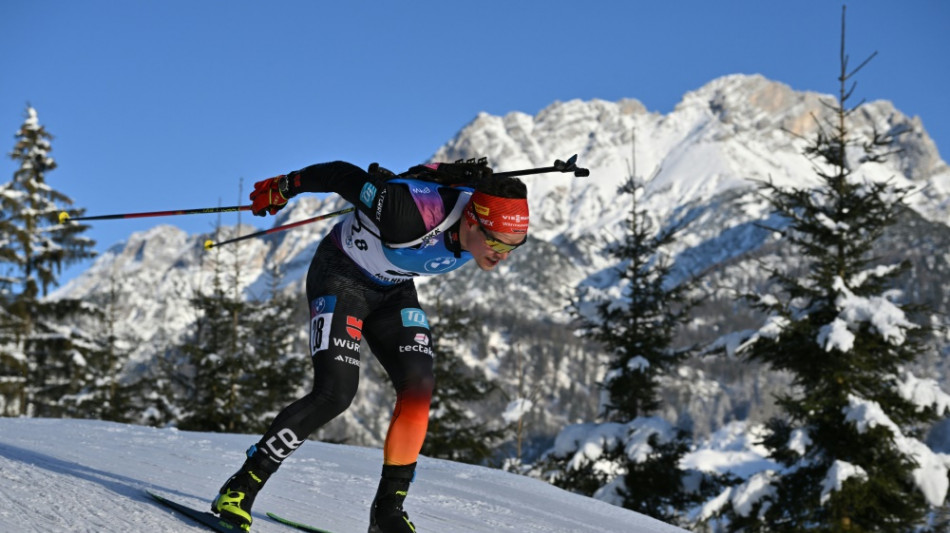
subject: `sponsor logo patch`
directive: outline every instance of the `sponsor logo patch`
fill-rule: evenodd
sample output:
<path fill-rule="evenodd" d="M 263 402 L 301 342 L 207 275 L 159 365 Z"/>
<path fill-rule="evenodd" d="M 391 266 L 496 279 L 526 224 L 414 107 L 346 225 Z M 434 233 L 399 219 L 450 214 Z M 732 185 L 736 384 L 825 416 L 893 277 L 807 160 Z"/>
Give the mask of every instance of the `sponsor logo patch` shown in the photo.
<path fill-rule="evenodd" d="M 336 296 L 331 295 L 330 296 L 318 297 L 311 302 L 311 317 L 327 312 L 332 313 L 335 307 Z"/>
<path fill-rule="evenodd" d="M 334 347 L 341 348 L 359 353 L 361 346 L 360 342 L 344 339 L 333 337 L 333 343 Z"/>
<path fill-rule="evenodd" d="M 406 346 L 399 346 L 399 353 L 416 352 L 421 353 L 434 357 L 433 351 L 430 346 L 416 345 L 410 345 Z"/>
<path fill-rule="evenodd" d="M 450 256 L 446 256 L 427 260 L 424 265 L 424 269 L 428 272 L 441 272 L 450 270 L 457 264 L 457 259 Z"/>
<path fill-rule="evenodd" d="M 359 342 L 362 338 L 362 334 L 361 330 L 363 323 L 363 321 L 352 316 L 346 316 L 346 330 L 350 337 Z"/>
<path fill-rule="evenodd" d="M 430 327 L 425 313 L 422 309 L 414 308 L 406 308 L 401 310 L 402 323 L 404 327 L 423 327 L 427 329 Z"/>
<path fill-rule="evenodd" d="M 372 203 L 376 195 L 377 190 L 375 186 L 371 183 L 368 182 L 363 185 L 360 195 L 361 202 L 369 208 L 372 208 Z"/>
<path fill-rule="evenodd" d="M 511 221 L 518 223 L 522 222 L 528 222 L 529 218 L 528 216 L 520 215 L 522 214 L 508 215 L 501 215 L 502 220 Z"/>
<path fill-rule="evenodd" d="M 381 216 L 386 194 L 387 190 L 383 189 L 379 194 L 379 199 L 377 203 L 377 207 L 375 215 L 376 221 L 381 221 Z"/>
<path fill-rule="evenodd" d="M 422 345 L 427 346 L 429 343 L 429 336 L 423 333 L 420 333 L 415 335 L 414 340 L 416 343 Z"/>
<path fill-rule="evenodd" d="M 283 459 L 290 455 L 293 451 L 301 445 L 304 441 L 298 438 L 296 434 L 289 428 L 285 428 L 278 431 L 277 434 L 268 439 L 265 444 L 271 455 L 279 459 Z"/>
<path fill-rule="evenodd" d="M 342 355 L 339 355 L 334 358 L 335 361 L 341 362 L 355 366 L 360 367 L 360 360 L 356 358 L 351 357 Z"/>

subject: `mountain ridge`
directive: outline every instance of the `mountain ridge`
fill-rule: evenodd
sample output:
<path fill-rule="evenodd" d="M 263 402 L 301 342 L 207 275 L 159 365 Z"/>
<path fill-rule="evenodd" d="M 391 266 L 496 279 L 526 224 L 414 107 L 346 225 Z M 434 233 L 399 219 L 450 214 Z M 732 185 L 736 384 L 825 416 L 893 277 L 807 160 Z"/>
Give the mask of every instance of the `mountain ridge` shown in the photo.
<path fill-rule="evenodd" d="M 635 99 L 554 102 L 533 116 L 516 111 L 500 117 L 481 112 L 430 158 L 436 162 L 486 156 L 498 171 L 544 166 L 577 153 L 579 164 L 592 170 L 588 179 L 556 174 L 528 177 L 532 243 L 489 274 L 463 269 L 443 276 L 417 280 L 424 307 L 436 301 L 477 310 L 483 337 L 491 340 L 464 349 L 465 360 L 513 387 L 513 379 L 484 362 L 501 353 L 502 360 L 518 351 L 533 352 L 537 382 L 546 385 L 549 399 L 531 415 L 541 441 L 562 423 L 596 415 L 596 398 L 575 387 L 571 375 L 597 377 L 604 354 L 562 335 L 570 332 L 571 317 L 565 307 L 578 285 L 609 288 L 616 263 L 602 250 L 623 233 L 623 221 L 633 206 L 617 194 L 618 186 L 633 172 L 646 182 L 640 205 L 658 228 L 677 221 L 689 222 L 668 253 L 675 259 L 677 280 L 704 273 L 708 289 L 716 295 L 709 315 L 695 318 L 694 331 L 700 340 L 755 318 L 736 311 L 723 283 L 751 290 L 764 284 L 753 260 L 784 253 L 774 234 L 759 227 L 770 215 L 768 204 L 757 193 L 757 182 L 768 180 L 789 188 L 816 184 L 815 163 L 802 155 L 807 136 L 814 134 L 827 111 L 821 101 L 834 97 L 796 90 L 758 75 L 729 75 L 687 93 L 669 114 L 653 113 Z M 199 244 L 213 235 L 183 235 L 164 226 L 131 236 L 125 246 L 112 247 L 85 272 L 56 292 L 53 297 L 88 298 L 116 282 L 129 310 L 126 326 L 143 336 L 134 361 L 147 364 L 154 340 L 179 338 L 189 329 L 188 296 L 210 286 L 213 262 L 240 257 L 240 285 L 247 296 L 262 295 L 267 266 L 281 265 L 287 290 L 302 294 L 303 277 L 318 241 L 336 221 L 332 219 L 207 253 Z M 905 132 L 898 152 L 885 162 L 861 165 L 857 176 L 871 180 L 892 180 L 921 189 L 911 197 L 911 207 L 932 225 L 930 232 L 944 232 L 950 219 L 950 171 L 918 119 L 906 117 L 884 100 L 864 104 L 854 116 L 854 132 Z M 766 404 L 761 390 L 745 392 L 723 381 L 719 394 L 726 395 L 711 412 L 684 397 L 667 407 L 671 416 L 691 419 L 707 432 L 732 419 L 758 412 L 751 402 Z M 341 209 L 346 203 L 333 195 L 297 197 L 274 220 L 274 226 Z M 374 444 L 389 412 L 359 399 L 354 416 L 324 436 L 345 436 L 352 420 L 367 419 L 361 443 Z M 943 287 L 948 260 L 935 249 L 931 273 Z M 222 226 L 217 240 L 253 229 Z M 384 387 L 372 386 L 367 397 L 383 394 Z M 670 397 L 692 394 L 677 388 Z M 707 379 L 718 380 L 706 366 Z M 688 388 L 689 378 L 678 386 Z"/>

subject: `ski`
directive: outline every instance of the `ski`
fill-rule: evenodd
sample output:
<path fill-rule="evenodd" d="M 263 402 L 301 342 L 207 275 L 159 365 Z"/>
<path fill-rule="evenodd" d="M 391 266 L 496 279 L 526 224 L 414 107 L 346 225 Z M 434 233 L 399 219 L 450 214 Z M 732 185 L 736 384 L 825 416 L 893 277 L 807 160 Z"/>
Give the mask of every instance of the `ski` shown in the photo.
<path fill-rule="evenodd" d="M 202 511 L 189 507 L 166 498 L 150 491 L 144 491 L 152 498 L 159 503 L 183 515 L 200 524 L 205 526 L 218 533 L 227 533 L 240 532 L 243 530 L 239 526 L 226 521 L 207 511 Z"/>
<path fill-rule="evenodd" d="M 319 528 L 287 519 L 273 513 L 267 511 L 266 515 L 273 520 L 285 525 L 295 528 L 302 531 L 313 533 L 331 533 L 330 531 Z"/>

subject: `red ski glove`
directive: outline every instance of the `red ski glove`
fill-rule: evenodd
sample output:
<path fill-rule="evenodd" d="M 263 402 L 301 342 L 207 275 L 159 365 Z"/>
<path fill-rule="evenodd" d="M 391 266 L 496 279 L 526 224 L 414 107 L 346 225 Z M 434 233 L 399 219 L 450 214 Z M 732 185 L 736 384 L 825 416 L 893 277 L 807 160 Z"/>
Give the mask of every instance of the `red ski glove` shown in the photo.
<path fill-rule="evenodd" d="M 266 179 L 255 183 L 254 189 L 250 194 L 250 199 L 252 202 L 252 213 L 256 216 L 264 216 L 268 213 L 274 215 L 285 206 L 290 195 L 288 189 L 288 180 L 286 176 L 281 175 L 275 177 Z"/>

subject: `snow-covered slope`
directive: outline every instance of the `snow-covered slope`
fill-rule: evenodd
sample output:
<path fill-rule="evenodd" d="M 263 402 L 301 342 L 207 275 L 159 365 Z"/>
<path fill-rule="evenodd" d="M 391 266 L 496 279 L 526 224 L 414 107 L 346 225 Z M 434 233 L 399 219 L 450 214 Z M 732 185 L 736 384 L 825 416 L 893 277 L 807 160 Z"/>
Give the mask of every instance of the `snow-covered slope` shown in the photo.
<path fill-rule="evenodd" d="M 245 435 L 194 433 L 92 421 L 0 418 L 0 532 L 130 533 L 164 531 L 206 531 L 150 501 L 142 490 L 148 489 L 203 509 L 221 484 L 243 460 L 243 450 L 255 439 Z M 422 458 L 407 507 L 420 532 L 433 533 L 586 533 L 672 533 L 682 530 L 627 510 L 561 490 L 537 480 L 490 469 Z M 286 462 L 258 497 L 255 507 L 254 533 L 289 532 L 293 530 L 268 520 L 263 513 L 269 511 L 342 533 L 366 532 L 369 505 L 375 492 L 381 461 L 380 450 L 308 442 Z"/>

